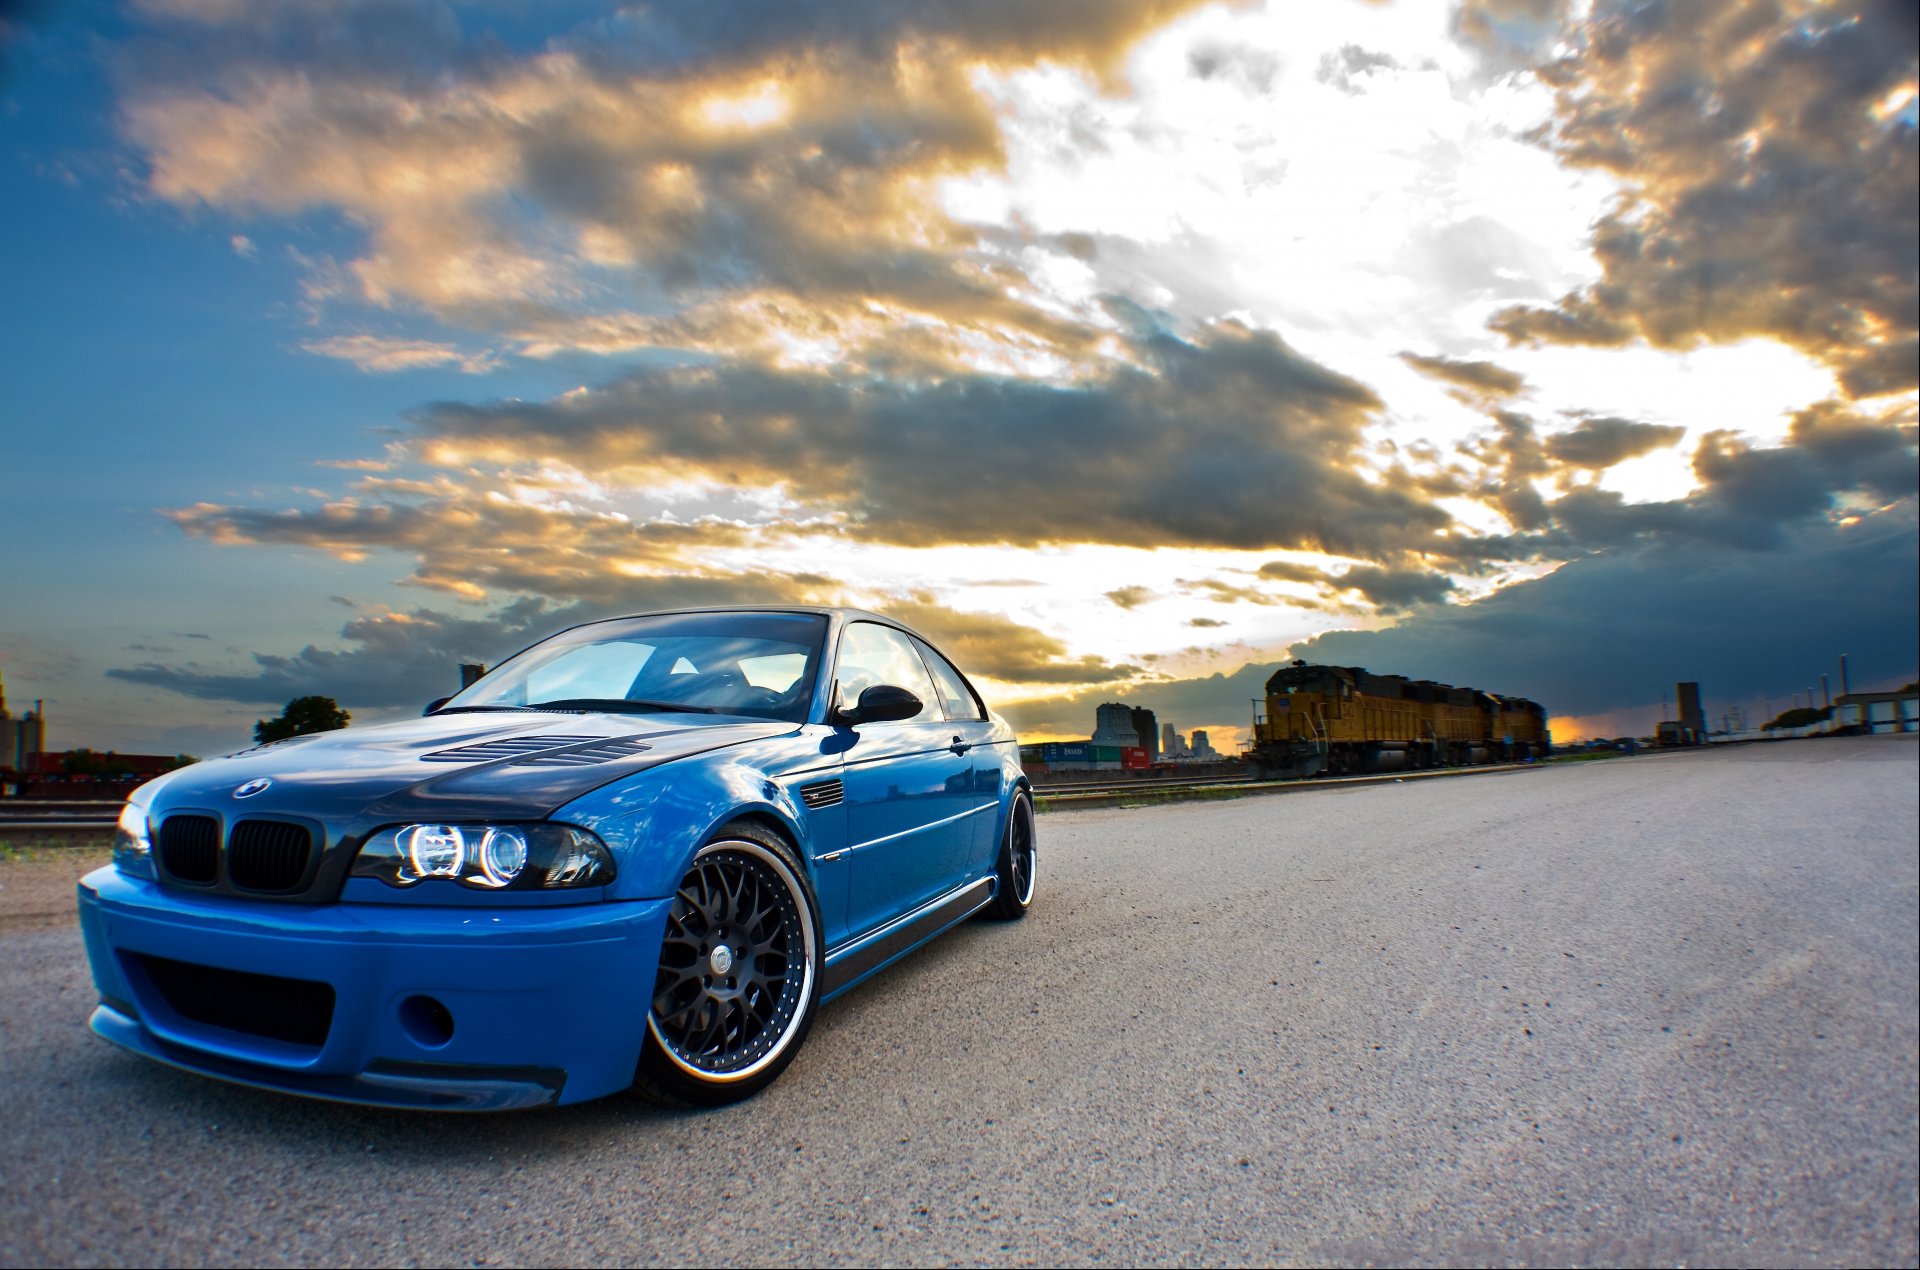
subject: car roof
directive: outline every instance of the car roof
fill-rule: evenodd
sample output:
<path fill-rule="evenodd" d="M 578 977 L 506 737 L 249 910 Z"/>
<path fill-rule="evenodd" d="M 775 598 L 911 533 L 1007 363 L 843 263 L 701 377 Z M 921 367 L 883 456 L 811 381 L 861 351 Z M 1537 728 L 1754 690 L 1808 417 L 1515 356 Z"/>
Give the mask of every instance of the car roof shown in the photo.
<path fill-rule="evenodd" d="M 935 642 L 903 621 L 878 612 L 845 606 L 786 604 L 767 604 L 763 605 L 718 605 L 673 607 L 612 616 L 579 623 L 563 629 L 579 629 L 586 626 L 649 617 L 687 614 L 718 613 L 802 614 L 837 618 L 843 621 L 870 620 L 895 627 L 937 648 Z"/>

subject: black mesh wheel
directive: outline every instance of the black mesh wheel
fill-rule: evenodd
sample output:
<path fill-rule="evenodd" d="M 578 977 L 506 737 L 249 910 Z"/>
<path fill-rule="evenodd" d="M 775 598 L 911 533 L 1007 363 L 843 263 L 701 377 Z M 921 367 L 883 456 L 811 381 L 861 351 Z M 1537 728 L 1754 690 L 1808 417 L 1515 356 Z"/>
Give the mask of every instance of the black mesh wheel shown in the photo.
<path fill-rule="evenodd" d="M 1035 895 L 1037 857 L 1035 819 L 1031 801 L 1025 790 L 1015 792 L 1009 811 L 996 872 L 996 892 L 986 911 L 992 916 L 1005 920 L 1014 920 L 1025 916 Z"/>
<path fill-rule="evenodd" d="M 648 1035 L 635 1083 L 658 1100 L 679 1105 L 715 1105 L 745 1098 L 771 1082 L 791 1060 L 809 1028 L 819 993 L 821 941 L 816 901 L 803 871 L 784 842 L 754 824 L 733 824 L 698 853 L 678 889 L 670 911 L 648 1019 Z"/>

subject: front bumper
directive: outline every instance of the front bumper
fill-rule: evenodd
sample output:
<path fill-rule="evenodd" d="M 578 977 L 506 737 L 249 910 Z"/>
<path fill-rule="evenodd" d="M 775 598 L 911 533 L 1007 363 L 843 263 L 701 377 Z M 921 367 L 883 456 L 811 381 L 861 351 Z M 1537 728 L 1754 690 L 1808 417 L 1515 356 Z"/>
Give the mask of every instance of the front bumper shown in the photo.
<path fill-rule="evenodd" d="M 81 926 L 101 1004 L 90 1025 L 103 1038 L 161 1061 L 221 1079 L 334 1101 L 445 1110 L 495 1110 L 585 1101 L 629 1086 L 642 1045 L 669 900 L 508 909 L 340 904 L 305 906 L 183 895 L 108 867 L 89 874 L 78 886 Z M 330 1014 L 295 1039 L 255 1033 L 229 1003 L 182 998 L 176 979 L 197 969 L 219 990 L 238 972 L 261 985 L 291 979 L 332 1000 Z M 156 979 L 153 959 L 186 965 Z"/>

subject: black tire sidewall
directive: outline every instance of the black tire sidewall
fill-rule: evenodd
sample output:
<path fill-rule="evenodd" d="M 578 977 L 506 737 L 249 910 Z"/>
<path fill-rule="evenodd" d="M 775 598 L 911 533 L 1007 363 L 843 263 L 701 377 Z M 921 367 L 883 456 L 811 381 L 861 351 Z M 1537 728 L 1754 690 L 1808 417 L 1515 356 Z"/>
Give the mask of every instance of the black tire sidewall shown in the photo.
<path fill-rule="evenodd" d="M 1037 892 L 1037 827 L 1030 796 L 1024 788 L 1016 791 L 1009 805 L 996 862 L 996 892 L 988 910 L 991 915 L 1002 920 L 1018 920 L 1026 915 Z M 1022 813 L 1023 802 L 1034 840 L 1035 874 L 1033 893 L 1023 902 L 1019 897 L 1016 889 L 1012 857 L 1012 833 L 1017 819 Z"/>
<path fill-rule="evenodd" d="M 659 1103 L 685 1107 L 721 1106 L 749 1098 L 776 1080 L 802 1050 L 819 1005 L 824 964 L 825 943 L 819 903 L 810 876 L 792 846 L 781 836 L 755 821 L 732 821 L 718 829 L 701 848 L 725 841 L 750 841 L 778 855 L 799 883 L 806 918 L 812 925 L 813 962 L 805 1001 L 801 1003 L 791 1036 L 776 1059 L 751 1077 L 729 1081 L 703 1080 L 687 1071 L 666 1054 L 651 1025 L 647 1026 L 635 1080 L 636 1089 Z"/>

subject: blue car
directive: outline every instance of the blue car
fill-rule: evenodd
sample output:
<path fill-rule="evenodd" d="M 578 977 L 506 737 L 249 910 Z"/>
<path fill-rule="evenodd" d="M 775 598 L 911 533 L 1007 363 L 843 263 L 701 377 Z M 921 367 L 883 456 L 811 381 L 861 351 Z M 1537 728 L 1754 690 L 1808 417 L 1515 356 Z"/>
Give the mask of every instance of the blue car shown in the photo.
<path fill-rule="evenodd" d="M 138 788 L 120 816 L 113 861 L 79 884 L 81 926 L 100 1000 L 90 1024 L 100 1037 L 162 1062 L 231 1081 L 325 1099 L 428 1109 L 492 1110 L 578 1102 L 633 1087 L 668 1105 L 716 1105 L 747 1097 L 774 1080 L 800 1049 L 819 1005 L 976 913 L 1017 920 L 1035 895 L 1035 820 L 1013 733 L 947 658 L 912 630 L 879 615 L 840 608 L 682 610 L 583 624 L 529 647 L 417 720 L 296 737 L 181 769 Z"/>

